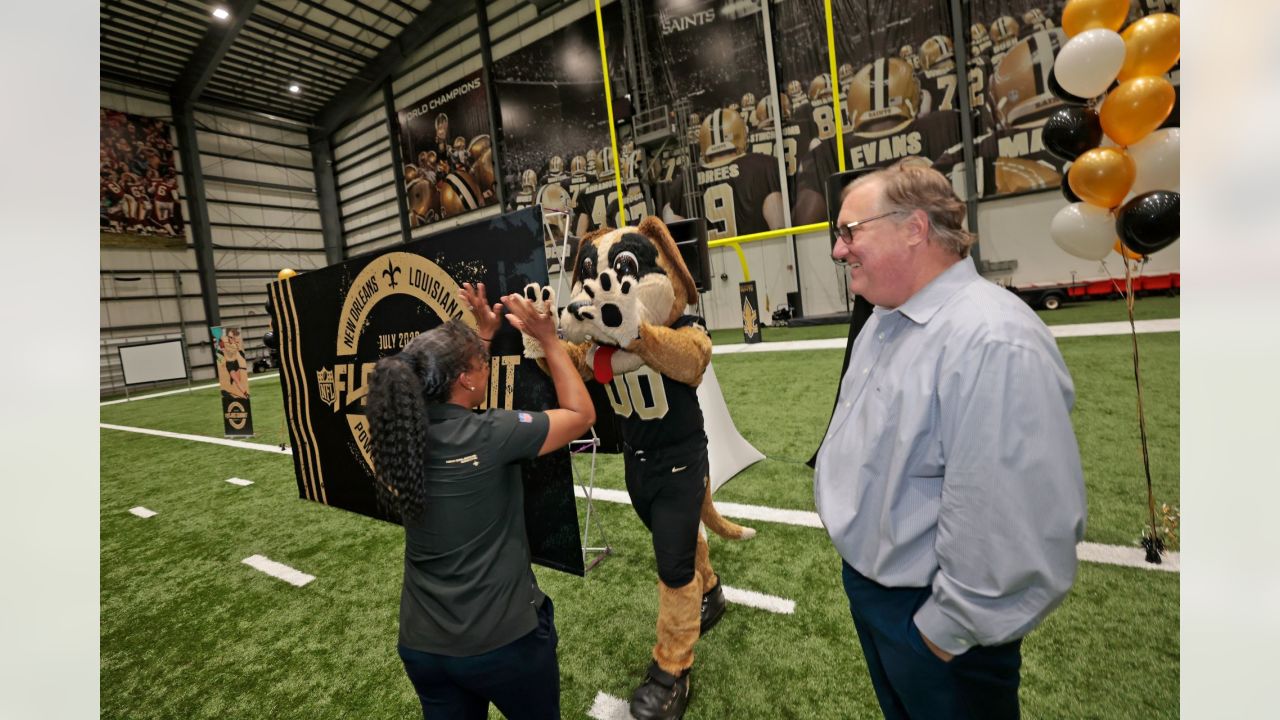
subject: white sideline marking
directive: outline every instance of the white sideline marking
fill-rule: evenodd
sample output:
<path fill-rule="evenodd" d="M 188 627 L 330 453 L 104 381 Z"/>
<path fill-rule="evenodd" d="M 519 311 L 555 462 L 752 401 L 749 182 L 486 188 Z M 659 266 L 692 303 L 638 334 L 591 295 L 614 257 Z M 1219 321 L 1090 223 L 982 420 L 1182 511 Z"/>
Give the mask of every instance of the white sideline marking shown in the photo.
<path fill-rule="evenodd" d="M 304 586 L 315 579 L 315 576 L 304 573 L 281 563 L 269 559 L 264 556 L 256 554 L 242 560 L 242 562 L 264 573 L 277 578 L 298 587 Z"/>
<path fill-rule="evenodd" d="M 1143 548 L 1133 547 L 1115 546 L 1089 542 L 1082 542 L 1077 547 L 1077 555 L 1080 560 L 1091 562 L 1118 565 L 1156 571 L 1180 572 L 1180 554 L 1176 552 L 1166 552 L 1162 558 L 1162 563 L 1158 565 L 1146 562 Z"/>
<path fill-rule="evenodd" d="M 591 707 L 588 711 L 588 716 L 596 720 L 632 720 L 629 710 L 629 702 L 602 692 L 598 692 Z"/>
<path fill-rule="evenodd" d="M 129 398 L 125 398 L 100 402 L 100 406 L 106 406 L 159 397 L 219 387 L 217 383 L 203 385 L 161 392 Z M 278 377 L 278 372 L 270 374 L 250 376 L 249 382 L 270 378 Z"/>
<path fill-rule="evenodd" d="M 741 589 L 722 585 L 722 589 L 725 597 L 728 602 L 764 610 L 775 613 L 789 615 L 794 613 L 795 607 L 795 601 L 754 591 Z"/>
<path fill-rule="evenodd" d="M 765 342 L 753 344 L 734 344 L 713 346 L 713 355 L 746 353 L 835 349 L 845 349 L 847 338 L 829 338 L 824 339 L 775 342 Z M 1054 338 L 1073 337 L 1119 335 L 1129 334 L 1130 328 L 1128 321 L 1048 326 Z M 1135 328 L 1138 333 L 1180 332 L 1180 318 L 1165 319 L 1135 321 Z"/>
<path fill-rule="evenodd" d="M 156 512 L 141 506 L 137 506 L 129 510 L 129 512 L 141 518 L 149 518 L 156 515 Z"/>
<path fill-rule="evenodd" d="M 271 445 L 197 435 L 179 433 L 143 428 L 100 423 L 100 428 L 105 429 L 143 434 L 176 439 L 192 441 L 281 454 L 292 455 L 291 448 L 280 449 L 278 445 Z"/>
<path fill-rule="evenodd" d="M 225 481 L 235 485 L 242 486 L 246 486 L 254 484 L 253 481 L 241 478 L 229 478 Z"/>
<path fill-rule="evenodd" d="M 1179 553 L 1166 553 L 1164 564 L 1156 565 L 1145 562 L 1141 548 L 1087 543 L 1077 545 L 1078 558 L 1084 561 L 1133 567 L 1149 570 L 1180 572 Z M 782 509 L 734 503 L 717 502 L 716 507 L 723 516 L 740 519 L 755 520 L 813 528 L 823 528 L 817 512 Z M 292 455 L 290 447 L 281 450 L 278 446 L 141 428 L 100 423 L 100 428 L 261 451 Z M 631 501 L 626 491 L 596 487 L 591 495 L 600 501 L 631 505 Z M 586 491 L 575 483 L 574 490 L 576 497 L 586 498 Z"/>
<path fill-rule="evenodd" d="M 1164 556 L 1164 562 L 1159 565 L 1147 563 L 1142 548 L 1118 546 L 1087 542 L 1077 544 L 1077 558 L 1082 561 L 1131 567 L 1147 570 L 1180 572 L 1180 558 L 1178 553 L 1170 552 Z M 823 528 L 820 518 L 816 512 L 782 509 L 718 501 L 714 504 L 722 516 L 738 519 L 755 520 L 812 528 Z M 592 493 L 595 500 L 631 505 L 627 492 L 613 489 L 595 488 Z M 581 486 L 574 484 L 575 496 L 585 499 L 586 493 Z"/>

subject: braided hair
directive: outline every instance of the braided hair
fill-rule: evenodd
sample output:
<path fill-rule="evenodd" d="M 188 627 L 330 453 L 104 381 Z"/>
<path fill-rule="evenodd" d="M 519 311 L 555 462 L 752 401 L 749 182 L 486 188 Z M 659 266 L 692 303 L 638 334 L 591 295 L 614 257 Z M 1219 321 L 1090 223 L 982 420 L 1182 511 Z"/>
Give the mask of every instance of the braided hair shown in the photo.
<path fill-rule="evenodd" d="M 488 354 L 484 343 L 473 330 L 458 320 L 452 320 L 416 337 L 399 353 L 379 360 L 370 379 L 367 407 L 376 475 L 375 487 L 379 506 L 402 520 L 419 516 L 425 505 L 425 465 L 427 442 L 426 405 L 443 403 L 448 400 L 453 384 L 478 359 L 488 362 Z"/>

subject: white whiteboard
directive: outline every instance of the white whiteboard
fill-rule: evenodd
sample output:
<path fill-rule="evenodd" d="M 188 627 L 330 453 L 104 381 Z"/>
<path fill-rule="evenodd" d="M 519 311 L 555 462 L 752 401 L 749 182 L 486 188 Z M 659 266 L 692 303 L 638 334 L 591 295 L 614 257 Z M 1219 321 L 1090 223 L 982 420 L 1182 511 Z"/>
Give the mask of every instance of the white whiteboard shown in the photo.
<path fill-rule="evenodd" d="M 121 346 L 118 350 L 126 385 L 160 381 L 186 379 L 187 371 L 181 339 L 144 344 Z"/>

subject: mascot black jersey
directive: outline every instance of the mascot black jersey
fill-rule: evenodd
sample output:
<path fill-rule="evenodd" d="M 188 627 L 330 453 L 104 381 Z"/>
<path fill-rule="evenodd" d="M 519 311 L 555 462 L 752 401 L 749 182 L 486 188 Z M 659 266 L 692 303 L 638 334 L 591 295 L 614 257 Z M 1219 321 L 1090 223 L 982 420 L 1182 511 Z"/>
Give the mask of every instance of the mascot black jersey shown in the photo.
<path fill-rule="evenodd" d="M 646 450 L 674 446 L 698 438 L 705 440 L 704 421 L 695 387 L 668 378 L 646 365 L 637 370 L 615 377 L 604 386 L 609 401 L 618 417 L 624 442 L 633 448 Z M 690 326 L 704 328 L 704 321 L 696 316 L 684 315 L 671 328 L 676 329 Z"/>

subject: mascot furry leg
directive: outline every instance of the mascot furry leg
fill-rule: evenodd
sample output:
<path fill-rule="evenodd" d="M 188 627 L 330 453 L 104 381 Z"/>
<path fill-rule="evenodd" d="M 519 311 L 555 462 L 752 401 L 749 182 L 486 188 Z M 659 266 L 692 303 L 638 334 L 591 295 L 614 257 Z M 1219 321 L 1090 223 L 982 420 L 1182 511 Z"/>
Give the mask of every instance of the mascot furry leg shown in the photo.
<path fill-rule="evenodd" d="M 711 341 L 701 319 L 684 312 L 698 300 L 694 282 L 664 223 L 651 216 L 635 227 L 602 230 L 583 237 L 574 265 L 572 297 L 559 319 L 566 348 L 585 379 L 603 384 L 622 428 L 627 488 L 637 514 L 651 532 L 658 569 L 659 611 L 656 642 L 644 683 L 634 692 L 629 709 L 636 719 L 681 718 L 689 700 L 689 676 L 697 640 L 720 620 L 726 605 L 699 522 L 726 539 L 748 539 L 756 532 L 724 519 L 712 504 L 705 429 L 696 391 L 711 358 Z M 556 299 L 551 289 L 530 285 L 525 294 L 545 311 L 555 313 Z M 526 336 L 526 357 L 543 358 L 542 347 Z"/>

